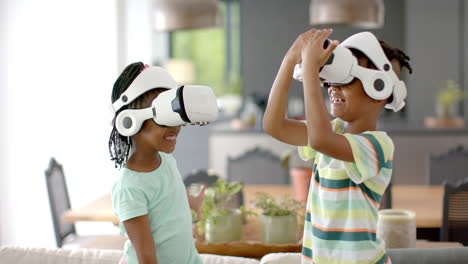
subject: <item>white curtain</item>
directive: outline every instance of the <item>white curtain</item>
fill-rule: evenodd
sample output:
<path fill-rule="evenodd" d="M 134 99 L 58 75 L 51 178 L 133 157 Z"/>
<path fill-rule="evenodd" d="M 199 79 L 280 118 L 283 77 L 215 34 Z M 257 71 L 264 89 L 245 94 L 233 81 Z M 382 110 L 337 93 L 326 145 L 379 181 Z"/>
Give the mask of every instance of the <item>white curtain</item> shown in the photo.
<path fill-rule="evenodd" d="M 113 82 L 121 70 L 117 65 L 117 4 L 115 0 L 40 0 L 2 0 L 0 4 L 0 119 L 1 123 L 0 170 L 0 243 L 34 246 L 51 246 L 55 245 L 44 173 L 50 158 L 54 157 L 63 165 L 67 179 L 72 206 L 79 207 L 109 191 L 116 172 L 113 165 L 109 160 L 107 145 L 110 130 L 108 109 Z"/>

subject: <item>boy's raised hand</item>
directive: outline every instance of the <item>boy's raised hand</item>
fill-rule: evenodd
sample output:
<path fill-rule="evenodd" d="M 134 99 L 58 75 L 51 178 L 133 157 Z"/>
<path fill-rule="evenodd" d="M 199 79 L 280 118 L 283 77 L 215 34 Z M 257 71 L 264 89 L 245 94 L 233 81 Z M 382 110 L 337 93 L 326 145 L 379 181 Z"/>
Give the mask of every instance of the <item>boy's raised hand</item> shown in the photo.
<path fill-rule="evenodd" d="M 199 212 L 200 214 L 201 208 L 205 194 L 206 185 L 204 184 L 202 184 L 198 193 L 199 194 L 193 195 L 195 196 L 188 194 L 188 196 L 189 204 L 190 208 L 194 210 L 197 214 L 198 216 Z"/>
<path fill-rule="evenodd" d="M 302 50 L 301 54 L 302 60 L 309 64 L 310 63 L 314 68 L 318 69 L 324 65 L 332 53 L 339 43 L 337 40 L 333 40 L 324 50 L 323 46 L 325 42 L 333 31 L 332 29 L 324 29 L 322 30 L 315 30 L 314 32 L 308 31 L 300 36 L 304 36 Z"/>
<path fill-rule="evenodd" d="M 304 46 L 305 40 L 307 39 L 317 31 L 316 29 L 312 29 L 308 31 L 303 33 L 297 37 L 297 38 L 291 46 L 288 51 L 285 57 L 292 61 L 295 65 L 301 63 L 302 59 L 301 60 L 302 55 L 302 51 Z"/>

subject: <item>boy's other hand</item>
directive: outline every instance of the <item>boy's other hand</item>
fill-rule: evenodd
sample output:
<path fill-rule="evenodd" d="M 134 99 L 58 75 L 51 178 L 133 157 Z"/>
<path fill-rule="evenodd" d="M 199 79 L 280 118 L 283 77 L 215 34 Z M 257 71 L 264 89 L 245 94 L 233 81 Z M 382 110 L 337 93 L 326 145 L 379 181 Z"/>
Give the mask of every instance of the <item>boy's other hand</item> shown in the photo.
<path fill-rule="evenodd" d="M 325 29 L 321 30 L 317 30 L 312 34 L 306 34 L 310 32 L 310 30 L 304 34 L 303 45 L 301 56 L 306 63 L 310 64 L 318 69 L 324 65 L 336 47 L 338 46 L 339 42 L 336 40 L 331 41 L 327 48 L 323 48 L 325 42 L 333 31 L 332 29 Z"/>
<path fill-rule="evenodd" d="M 196 212 L 197 216 L 198 216 L 201 210 L 202 203 L 205 195 L 206 184 L 202 184 L 198 193 L 195 195 L 188 194 L 189 205 L 191 209 L 192 209 Z"/>
<path fill-rule="evenodd" d="M 301 56 L 304 45 L 306 39 L 310 38 L 310 36 L 314 35 L 317 30 L 316 29 L 312 29 L 308 31 L 303 33 L 297 37 L 297 38 L 291 46 L 288 51 L 285 57 L 286 58 L 295 64 L 298 64 L 302 62 Z"/>

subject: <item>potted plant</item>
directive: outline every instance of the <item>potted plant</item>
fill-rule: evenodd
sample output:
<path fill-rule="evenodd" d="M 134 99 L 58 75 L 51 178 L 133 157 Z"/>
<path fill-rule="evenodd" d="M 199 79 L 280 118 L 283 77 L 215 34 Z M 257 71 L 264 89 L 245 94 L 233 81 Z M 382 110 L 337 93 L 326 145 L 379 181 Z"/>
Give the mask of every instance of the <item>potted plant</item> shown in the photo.
<path fill-rule="evenodd" d="M 433 128 L 444 127 L 462 127 L 464 124 L 464 119 L 458 116 L 457 109 L 459 102 L 463 100 L 466 95 L 455 81 L 451 80 L 447 80 L 442 88 L 437 91 L 436 98 L 435 111 L 436 117 L 426 117 L 424 121 L 425 126 Z"/>
<path fill-rule="evenodd" d="M 208 242 L 223 242 L 240 240 L 241 238 L 243 212 L 239 206 L 232 206 L 232 202 L 237 195 L 241 191 L 242 185 L 238 182 L 228 182 L 220 178 L 213 185 L 205 189 L 205 196 L 201 208 L 200 217 L 197 223 L 197 227 L 200 234 L 205 233 L 205 240 Z"/>
<path fill-rule="evenodd" d="M 312 171 L 313 161 L 305 161 L 300 158 L 297 149 L 293 150 L 288 150 L 282 155 L 281 162 L 282 167 L 289 167 L 289 172 L 291 179 L 294 191 L 294 199 L 300 201 L 304 202 L 307 200 Z"/>
<path fill-rule="evenodd" d="M 264 244 L 286 244 L 297 243 L 298 224 L 297 224 L 299 212 L 304 210 L 304 203 L 296 200 L 288 196 L 285 196 L 278 201 L 269 194 L 263 193 L 257 193 L 255 199 L 251 202 L 253 207 L 260 209 L 263 212 L 260 214 L 261 234 L 261 239 Z"/>
<path fill-rule="evenodd" d="M 438 118 L 450 119 L 458 116 L 456 107 L 459 102 L 464 99 L 465 95 L 456 82 L 452 80 L 447 80 L 444 87 L 438 90 L 436 98 L 437 98 L 436 103 L 436 114 Z"/>

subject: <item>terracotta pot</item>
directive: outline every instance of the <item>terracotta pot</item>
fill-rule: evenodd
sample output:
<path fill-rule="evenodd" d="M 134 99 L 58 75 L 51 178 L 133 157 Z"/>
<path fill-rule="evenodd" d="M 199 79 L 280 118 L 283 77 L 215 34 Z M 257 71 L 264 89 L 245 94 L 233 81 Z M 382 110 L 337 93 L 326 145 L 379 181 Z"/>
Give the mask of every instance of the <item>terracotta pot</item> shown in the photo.
<path fill-rule="evenodd" d="M 292 168 L 288 171 L 290 171 L 290 175 L 291 177 L 294 190 L 294 199 L 296 200 L 305 202 L 307 200 L 310 182 L 312 171 L 311 169 L 299 168 Z"/>

